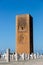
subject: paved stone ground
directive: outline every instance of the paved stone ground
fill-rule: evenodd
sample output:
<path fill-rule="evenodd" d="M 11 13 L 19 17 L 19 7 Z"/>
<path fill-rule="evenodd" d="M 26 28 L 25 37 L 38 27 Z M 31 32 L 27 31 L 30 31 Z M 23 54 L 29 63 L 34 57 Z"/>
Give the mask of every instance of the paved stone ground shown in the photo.
<path fill-rule="evenodd" d="M 43 65 L 43 59 L 35 59 L 37 60 L 33 60 L 23 61 L 15 61 L 7 62 L 3 61 L 5 62 L 1 61 L 0 60 L 0 65 Z"/>

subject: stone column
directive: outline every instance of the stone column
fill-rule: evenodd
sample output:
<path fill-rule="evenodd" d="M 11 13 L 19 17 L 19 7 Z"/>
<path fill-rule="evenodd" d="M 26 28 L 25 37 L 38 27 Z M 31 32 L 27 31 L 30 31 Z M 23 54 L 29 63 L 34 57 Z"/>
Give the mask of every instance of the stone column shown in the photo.
<path fill-rule="evenodd" d="M 36 59 L 37 58 L 35 53 L 34 55 L 34 59 Z"/>
<path fill-rule="evenodd" d="M 10 49 L 7 49 L 6 52 L 6 61 L 9 62 L 10 62 Z"/>
<path fill-rule="evenodd" d="M 12 55 L 12 60 L 14 60 L 14 52 Z"/>

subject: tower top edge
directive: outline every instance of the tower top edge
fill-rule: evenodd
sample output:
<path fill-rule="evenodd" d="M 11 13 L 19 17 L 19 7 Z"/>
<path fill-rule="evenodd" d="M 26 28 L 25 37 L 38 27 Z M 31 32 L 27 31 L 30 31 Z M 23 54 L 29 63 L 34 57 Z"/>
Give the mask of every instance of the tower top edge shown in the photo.
<path fill-rule="evenodd" d="M 16 15 L 16 17 L 23 16 L 29 16 L 33 17 L 29 14 L 18 14 L 20 15 Z"/>

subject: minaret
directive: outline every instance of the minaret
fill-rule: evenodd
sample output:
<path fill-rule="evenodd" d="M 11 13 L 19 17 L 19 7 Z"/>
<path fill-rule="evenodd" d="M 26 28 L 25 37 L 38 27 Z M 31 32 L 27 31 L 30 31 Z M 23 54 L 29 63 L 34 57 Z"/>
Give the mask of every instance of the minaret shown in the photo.
<path fill-rule="evenodd" d="M 28 54 L 33 53 L 33 19 L 31 15 L 25 14 L 23 15 L 17 15 L 16 18 L 16 52 L 19 54 L 25 53 Z"/>

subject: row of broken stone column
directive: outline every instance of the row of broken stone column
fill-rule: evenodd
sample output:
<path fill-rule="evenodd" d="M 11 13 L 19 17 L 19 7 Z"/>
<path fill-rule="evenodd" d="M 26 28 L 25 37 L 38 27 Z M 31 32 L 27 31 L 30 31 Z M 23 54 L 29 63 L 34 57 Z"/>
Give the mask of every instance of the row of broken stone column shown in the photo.
<path fill-rule="evenodd" d="M 15 53 L 11 54 L 10 53 L 10 49 L 7 49 L 5 59 L 8 63 L 9 62 L 12 60 L 17 61 L 22 61 L 26 60 L 35 59 L 42 58 L 43 56 L 43 55 L 39 55 L 39 53 L 35 54 L 34 53 L 30 54 L 24 54 L 26 53 L 19 54 L 17 53 L 13 54 Z"/>

